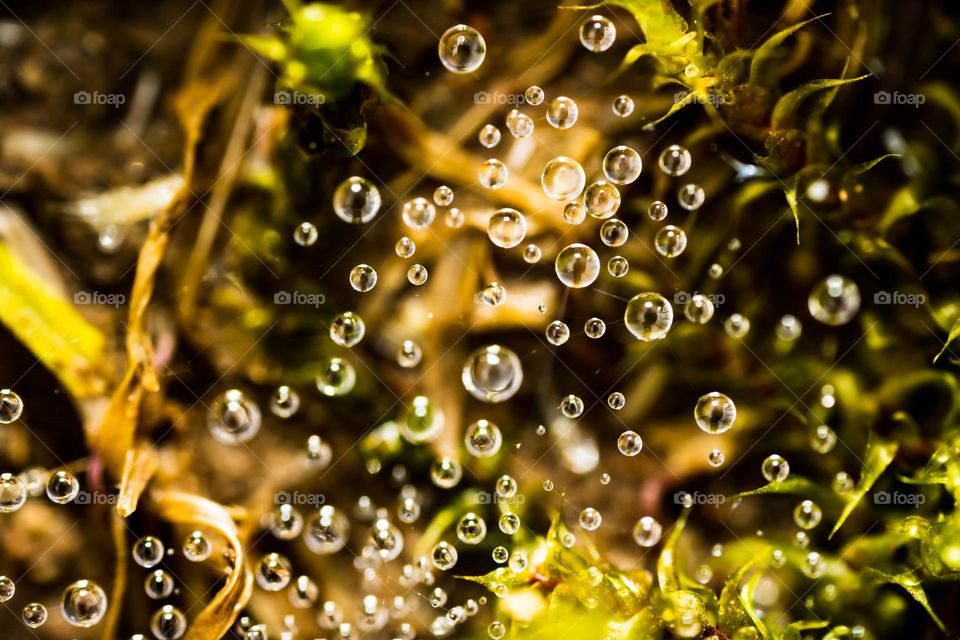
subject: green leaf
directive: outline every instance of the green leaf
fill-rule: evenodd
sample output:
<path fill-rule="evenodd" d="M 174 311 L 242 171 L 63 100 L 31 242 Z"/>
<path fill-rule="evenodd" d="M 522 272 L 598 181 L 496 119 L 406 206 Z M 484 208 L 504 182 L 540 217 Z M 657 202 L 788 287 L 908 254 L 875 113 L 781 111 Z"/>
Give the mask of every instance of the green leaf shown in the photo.
<path fill-rule="evenodd" d="M 728 636 L 732 636 L 736 630 L 751 623 L 751 619 L 740 599 L 740 584 L 747 572 L 757 564 L 758 560 L 754 559 L 744 563 L 736 572 L 727 578 L 721 591 L 718 606 L 718 625 Z"/>
<path fill-rule="evenodd" d="M 657 564 L 657 573 L 660 589 L 665 592 L 674 591 L 680 589 L 680 579 L 677 571 L 675 558 L 677 543 L 690 513 L 690 509 L 685 508 L 664 542 Z"/>
<path fill-rule="evenodd" d="M 809 497 L 824 493 L 820 487 L 811 481 L 803 477 L 792 474 L 785 480 L 781 482 L 775 481 L 767 484 L 756 489 L 739 493 L 731 496 L 731 500 L 736 500 L 745 497 L 750 496 L 770 494 L 785 494 Z"/>
<path fill-rule="evenodd" d="M 899 446 L 896 442 L 886 442 L 871 434 L 867 446 L 864 464 L 859 481 L 855 490 L 851 493 L 837 522 L 830 534 L 830 538 L 835 534 L 883 472 L 893 460 Z"/>
<path fill-rule="evenodd" d="M 949 346 L 960 334 L 960 317 L 954 323 L 943 346 L 933 359 L 934 364 L 946 352 Z"/>
<path fill-rule="evenodd" d="M 762 576 L 762 572 L 757 572 L 749 578 L 740 590 L 739 595 L 740 602 L 744 610 L 751 620 L 756 628 L 760 631 L 763 640 L 775 640 L 773 633 L 756 613 L 753 604 L 753 595 L 755 591 L 757 583 Z"/>
<path fill-rule="evenodd" d="M 784 193 L 789 206 L 790 206 L 795 221 L 796 231 L 796 241 L 798 246 L 800 243 L 800 223 L 798 209 L 798 193 L 800 181 L 800 171 L 794 177 L 793 185 L 785 189 Z"/>
<path fill-rule="evenodd" d="M 800 632 L 825 628 L 829 626 L 829 621 L 811 621 L 801 620 L 789 624 L 779 636 L 779 640 L 802 640 L 802 636 Z"/>
<path fill-rule="evenodd" d="M 852 175 L 856 176 L 864 174 L 872 169 L 885 159 L 890 158 L 898 158 L 902 157 L 902 154 L 890 153 L 881 156 L 873 160 L 856 165 L 848 171 L 848 175 Z"/>
<path fill-rule="evenodd" d="M 755 51 L 750 68 L 749 80 L 750 84 L 760 84 L 760 77 L 762 72 L 771 59 L 774 52 L 790 35 L 812 22 L 822 19 L 830 14 L 826 13 L 794 25 L 780 31 L 769 38 Z"/>
<path fill-rule="evenodd" d="M 853 78 L 847 79 L 821 79 L 808 82 L 796 89 L 784 95 L 779 99 L 774 107 L 771 119 L 771 130 L 789 129 L 798 109 L 807 98 L 817 92 L 827 89 L 841 86 L 862 80 L 870 76 L 870 73 Z"/>
<path fill-rule="evenodd" d="M 107 389 L 109 382 L 106 366 L 107 356 L 104 336 L 98 328 L 90 323 L 77 311 L 76 307 L 17 255 L 12 247 L 0 240 L 0 316 L 0 320 L 64 385 L 75 398 L 82 398 L 103 394 Z"/>
<path fill-rule="evenodd" d="M 905 589 L 927 612 L 936 624 L 945 635 L 950 635 L 949 631 L 945 625 L 935 613 L 929 603 L 927 596 L 919 579 L 912 571 L 903 574 L 893 575 L 871 568 L 867 568 L 864 573 L 865 576 L 871 576 L 881 581 L 898 585 Z"/>

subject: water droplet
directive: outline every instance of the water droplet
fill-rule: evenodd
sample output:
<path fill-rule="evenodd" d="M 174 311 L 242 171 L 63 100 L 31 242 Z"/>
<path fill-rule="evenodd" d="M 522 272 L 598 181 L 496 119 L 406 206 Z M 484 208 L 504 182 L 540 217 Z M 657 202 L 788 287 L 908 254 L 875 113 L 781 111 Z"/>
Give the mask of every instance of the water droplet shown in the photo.
<path fill-rule="evenodd" d="M 523 372 L 520 360 L 512 350 L 499 345 L 489 345 L 473 352 L 468 358 L 464 365 L 461 378 L 464 386 L 474 397 L 485 402 L 500 403 L 514 396 L 523 381 Z"/>
<path fill-rule="evenodd" d="M 439 58 L 444 67 L 454 73 L 463 74 L 473 72 L 482 65 L 486 52 L 485 41 L 479 32 L 467 25 L 459 24 L 446 30 L 439 40 Z"/>
<path fill-rule="evenodd" d="M 487 629 L 487 633 L 492 640 L 501 640 L 506 633 L 506 628 L 504 624 L 498 621 L 495 621 L 490 623 Z"/>
<path fill-rule="evenodd" d="M 662 534 L 662 526 L 657 520 L 650 516 L 643 516 L 636 524 L 633 529 L 633 537 L 637 544 L 643 547 L 651 547 L 657 544 L 661 538 Z"/>
<path fill-rule="evenodd" d="M 406 524 L 412 524 L 418 520 L 421 512 L 420 504 L 414 498 L 405 498 L 402 501 L 398 509 L 398 519 Z"/>
<path fill-rule="evenodd" d="M 208 428 L 215 439 L 224 444 L 232 445 L 249 441 L 258 433 L 261 425 L 261 415 L 259 407 L 238 389 L 230 389 L 215 399 L 211 406 L 211 410 L 207 420 Z"/>
<path fill-rule="evenodd" d="M 520 212 L 510 208 L 503 208 L 492 214 L 488 222 L 487 231 L 488 236 L 493 244 L 502 248 L 512 248 L 520 244 L 526 236 L 527 226 L 525 217 Z"/>
<path fill-rule="evenodd" d="M 534 132 L 534 120 L 527 115 L 514 110 L 512 117 L 508 117 L 507 122 L 508 128 L 513 136 L 518 139 L 523 139 L 529 137 Z"/>
<path fill-rule="evenodd" d="M 422 349 L 417 343 L 411 340 L 404 340 L 398 350 L 397 357 L 397 361 L 400 366 L 404 368 L 414 368 L 420 364 L 422 357 Z"/>
<path fill-rule="evenodd" d="M 423 285 L 427 280 L 429 275 L 426 267 L 420 264 L 414 264 L 408 269 L 407 274 L 408 281 L 415 286 Z"/>
<path fill-rule="evenodd" d="M 613 256 L 608 262 L 607 269 L 611 276 L 619 278 L 623 277 L 629 272 L 629 263 L 627 259 L 622 256 Z"/>
<path fill-rule="evenodd" d="M 302 575 L 296 578 L 288 593 L 288 599 L 293 607 L 299 609 L 310 609 L 317 601 L 319 594 L 319 588 L 316 582 L 308 576 Z"/>
<path fill-rule="evenodd" d="M 309 222 L 302 222 L 295 228 L 293 236 L 295 242 L 299 245 L 305 247 L 311 246 L 317 241 L 319 234 L 315 226 Z"/>
<path fill-rule="evenodd" d="M 558 277 L 565 286 L 572 288 L 582 288 L 590 286 L 598 277 L 600 270 L 599 258 L 594 250 L 588 246 L 580 243 L 575 243 L 566 247 L 559 252 L 555 260 L 555 270 Z"/>
<path fill-rule="evenodd" d="M 718 392 L 711 392 L 700 397 L 695 407 L 694 416 L 696 422 L 700 429 L 709 434 L 722 434 L 732 427 L 736 419 L 736 408 L 734 402 L 727 396 Z"/>
<path fill-rule="evenodd" d="M 776 328 L 776 334 L 779 339 L 786 341 L 793 341 L 799 338 L 802 332 L 802 324 L 795 316 L 788 314 L 781 317 Z"/>
<path fill-rule="evenodd" d="M 522 573 L 528 566 L 529 562 L 528 557 L 526 552 L 522 550 L 517 550 L 510 554 L 508 567 L 515 573 Z"/>
<path fill-rule="evenodd" d="M 454 193 L 452 189 L 444 184 L 436 188 L 433 195 L 434 203 L 438 206 L 445 207 L 451 205 L 454 199 Z"/>
<path fill-rule="evenodd" d="M 303 536 L 306 545 L 314 554 L 327 555 L 337 552 L 344 547 L 349 537 L 350 529 L 350 523 L 347 517 L 330 505 L 324 505 L 308 519 Z"/>
<path fill-rule="evenodd" d="M 707 297 L 701 294 L 693 294 L 684 307 L 684 316 L 691 322 L 698 324 L 706 324 L 713 316 L 715 308 L 713 302 Z"/>
<path fill-rule="evenodd" d="M 602 319 L 594 317 L 589 319 L 585 322 L 584 329 L 586 335 L 590 338 L 597 339 L 603 336 L 606 330 L 606 325 Z"/>
<path fill-rule="evenodd" d="M 611 476 L 607 473 L 603 473 L 600 477 L 600 481 L 602 485 L 607 485 L 609 484 L 611 480 Z"/>
<path fill-rule="evenodd" d="M 613 100 L 612 107 L 613 112 L 617 117 L 625 118 L 631 115 L 634 110 L 634 101 L 629 95 L 621 95 Z"/>
<path fill-rule="evenodd" d="M 158 538 L 151 536 L 147 536 L 138 540 L 133 546 L 132 553 L 135 562 L 142 567 L 147 568 L 151 568 L 155 566 L 163 559 L 165 551 L 164 545 Z"/>
<path fill-rule="evenodd" d="M 416 247 L 414 241 L 405 236 L 398 240 L 395 246 L 395 251 L 398 256 L 402 258 L 408 258 L 414 255 Z"/>
<path fill-rule="evenodd" d="M 434 204 L 423 197 L 417 197 L 403 204 L 402 213 L 402 218 L 405 224 L 410 228 L 419 230 L 429 227 L 434 221 L 436 214 L 436 210 Z"/>
<path fill-rule="evenodd" d="M 500 430 L 497 425 L 485 419 L 481 419 L 468 426 L 466 430 L 464 440 L 467 451 L 472 455 L 479 458 L 485 458 L 493 456 L 500 450 L 502 443 L 502 436 Z"/>
<path fill-rule="evenodd" d="M 572 394 L 562 398 L 560 405 L 561 412 L 565 417 L 573 419 L 579 417 L 582 413 L 584 409 L 584 404 L 581 398 Z"/>
<path fill-rule="evenodd" d="M 855 487 L 855 483 L 848 473 L 844 471 L 838 471 L 836 474 L 832 482 L 832 487 L 835 492 L 840 495 L 844 495 L 852 491 Z"/>
<path fill-rule="evenodd" d="M 716 263 L 712 263 L 708 269 L 708 276 L 712 279 L 716 280 L 720 278 L 723 274 L 723 270 L 722 266 Z"/>
<path fill-rule="evenodd" d="M 625 397 L 623 393 L 619 392 L 614 392 L 609 395 L 607 400 L 608 406 L 612 409 L 616 410 L 620 410 L 624 408 L 625 404 Z"/>
<path fill-rule="evenodd" d="M 648 207 L 648 215 L 651 220 L 656 221 L 661 221 L 667 217 L 668 213 L 668 208 L 666 204 L 661 201 L 655 201 Z"/>
<path fill-rule="evenodd" d="M 568 340 L 570 336 L 570 331 L 568 325 L 559 320 L 555 320 L 547 326 L 545 333 L 548 341 L 555 346 L 559 346 L 565 344 Z"/>
<path fill-rule="evenodd" d="M 584 192 L 583 201 L 587 209 L 588 214 L 595 218 L 602 219 L 606 219 L 615 215 L 621 203 L 621 197 L 619 191 L 616 186 L 605 181 L 597 181 L 586 188 Z"/>
<path fill-rule="evenodd" d="M 442 410 L 438 407 L 426 396 L 416 396 L 413 400 L 410 407 L 405 413 L 401 426 L 401 433 L 405 439 L 412 443 L 417 444 L 430 441 L 437 437 L 442 429 L 445 421 L 445 417 Z"/>
<path fill-rule="evenodd" d="M 465 222 L 465 216 L 458 208 L 454 207 L 447 211 L 445 218 L 445 224 L 450 228 L 456 229 L 462 227 Z"/>
<path fill-rule="evenodd" d="M 811 551 L 807 555 L 801 568 L 804 574 L 808 577 L 814 579 L 818 578 L 823 575 L 823 574 L 826 569 L 826 565 L 821 555 L 817 552 Z"/>
<path fill-rule="evenodd" d="M 725 332 L 731 337 L 737 339 L 741 339 L 748 334 L 751 326 L 749 319 L 739 313 L 735 313 L 728 317 L 723 324 Z"/>
<path fill-rule="evenodd" d="M 807 530 L 815 528 L 820 522 L 822 518 L 822 512 L 819 506 L 811 500 L 806 499 L 798 504 L 793 513 L 794 522 L 801 528 Z"/>
<path fill-rule="evenodd" d="M 719 449 L 712 449 L 708 455 L 708 463 L 711 465 L 709 466 L 718 467 L 722 466 L 725 460 L 725 456 L 723 452 Z"/>
<path fill-rule="evenodd" d="M 645 342 L 661 339 L 667 335 L 673 322 L 673 308 L 665 298 L 656 292 L 646 292 L 634 296 L 628 303 L 625 311 L 624 320 L 627 329 L 638 339 Z"/>
<path fill-rule="evenodd" d="M 818 425 L 811 433 L 809 443 L 811 448 L 818 453 L 825 454 L 833 450 L 837 441 L 836 433 L 832 429 L 826 425 Z"/>
<path fill-rule="evenodd" d="M 506 288 L 495 282 L 487 286 L 478 293 L 479 301 L 488 306 L 500 306 L 506 302 L 507 296 Z"/>
<path fill-rule="evenodd" d="M 434 462 L 431 466 L 431 481 L 438 487 L 447 489 L 455 487 L 460 481 L 462 477 L 462 467 L 458 461 L 449 457 L 442 457 Z"/>
<path fill-rule="evenodd" d="M 617 446 L 620 453 L 626 456 L 631 457 L 638 455 L 642 450 L 643 445 L 642 438 L 635 431 L 627 430 L 622 433 L 618 438 L 617 442 Z"/>
<path fill-rule="evenodd" d="M 626 225 L 619 219 L 613 218 L 605 221 L 601 227 L 600 234 L 601 240 L 606 246 L 615 247 L 621 246 L 629 239 L 629 231 Z"/>
<path fill-rule="evenodd" d="M 498 546 L 493 549 L 492 554 L 493 560 L 499 564 L 503 564 L 508 560 L 509 556 L 509 552 L 504 546 Z"/>
<path fill-rule="evenodd" d="M 61 471 L 53 472 L 47 482 L 46 492 L 49 499 L 55 503 L 60 504 L 66 504 L 74 500 L 79 493 L 80 485 L 76 477 L 72 474 L 66 471 Z"/>
<path fill-rule="evenodd" d="M 458 559 L 458 553 L 455 547 L 444 541 L 441 541 L 432 548 L 431 555 L 431 562 L 433 566 L 439 570 L 446 571 L 450 570 L 455 566 Z"/>
<path fill-rule="evenodd" d="M 519 487 L 517 482 L 511 475 L 503 475 L 498 478 L 495 487 L 495 491 L 500 498 L 509 499 L 513 498 L 517 493 Z"/>
<path fill-rule="evenodd" d="M 16 594 L 16 586 L 13 580 L 6 576 L 0 575 L 0 603 L 9 601 Z"/>
<path fill-rule="evenodd" d="M 270 517 L 270 533 L 276 538 L 282 540 L 291 540 L 297 538 L 303 530 L 304 520 L 300 512 L 290 504 L 281 504 L 275 508 Z"/>
<path fill-rule="evenodd" d="M 488 159 L 482 164 L 478 175 L 478 179 L 481 185 L 486 188 L 496 190 L 503 186 L 506 182 L 508 178 L 508 169 L 500 160 L 494 159 Z"/>
<path fill-rule="evenodd" d="M 172 605 L 166 605 L 155 612 L 151 619 L 151 630 L 154 636 L 158 640 L 177 640 L 183 636 L 187 628 L 187 620 L 185 616 L 179 609 Z"/>
<path fill-rule="evenodd" d="M 349 281 L 353 289 L 359 292 L 369 292 L 374 288 L 377 282 L 378 275 L 375 269 L 369 265 L 365 264 L 359 264 L 352 269 L 349 275 Z"/>
<path fill-rule="evenodd" d="M 480 544 L 486 536 L 487 530 L 486 524 L 482 517 L 472 512 L 464 515 L 459 521 L 456 529 L 458 539 L 467 544 L 474 545 Z"/>
<path fill-rule="evenodd" d="M 576 123 L 579 112 L 578 107 L 575 101 L 564 96 L 560 96 L 552 100 L 548 105 L 546 111 L 546 118 L 549 124 L 558 129 L 566 129 L 571 127 Z"/>
<path fill-rule="evenodd" d="M 525 100 L 532 106 L 539 106 L 543 101 L 545 96 L 543 91 L 539 86 L 533 85 L 526 89 L 525 94 L 524 92 Z"/>
<path fill-rule="evenodd" d="M 683 176 L 690 168 L 692 163 L 692 158 L 690 152 L 686 149 L 678 145 L 671 145 L 662 152 L 659 157 L 659 165 L 662 171 L 667 175 L 673 177 Z"/>
<path fill-rule="evenodd" d="M 267 591 L 279 591 L 286 587 L 290 582 L 292 575 L 292 570 L 289 560 L 283 555 L 276 553 L 270 553 L 262 557 L 257 568 L 256 577 L 257 584 L 263 589 Z"/>
<path fill-rule="evenodd" d="M 588 50 L 597 53 L 608 50 L 614 43 L 616 39 L 616 29 L 611 20 L 601 15 L 593 15 L 581 24 L 580 31 L 580 40 L 583 46 Z"/>
<path fill-rule="evenodd" d="M 404 544 L 404 539 L 402 533 L 398 527 L 385 518 L 378 518 L 374 523 L 370 536 L 370 540 L 375 550 L 382 561 L 387 562 L 391 561 L 397 558 L 403 550 Z"/>
<path fill-rule="evenodd" d="M 833 274 L 824 279 L 812 289 L 808 298 L 808 308 L 812 316 L 821 323 L 831 326 L 838 326 L 848 323 L 858 312 L 861 302 L 861 298 L 858 286 L 851 280 L 841 275 Z"/>
<path fill-rule="evenodd" d="M 39 603 L 29 603 L 22 609 L 21 618 L 26 626 L 32 628 L 37 628 L 41 626 L 46 622 L 48 615 L 46 607 Z"/>
<path fill-rule="evenodd" d="M 545 492 L 550 492 L 554 489 L 554 485 L 553 481 L 549 480 L 545 480 L 543 484 L 543 488 Z"/>
<path fill-rule="evenodd" d="M 547 162 L 541 174 L 541 186 L 547 196 L 558 201 L 569 201 L 578 197 L 584 188 L 586 179 L 583 168 L 577 161 L 565 156 L 558 156 Z"/>
<path fill-rule="evenodd" d="M 108 603 L 104 590 L 97 583 L 87 580 L 79 580 L 66 587 L 61 597 L 61 609 L 64 619 L 73 626 L 88 628 L 97 624 L 103 617 L 106 612 Z"/>
<path fill-rule="evenodd" d="M 585 220 L 587 213 L 587 208 L 581 201 L 573 201 L 565 205 L 563 213 L 563 216 L 566 223 L 572 225 L 579 225 Z"/>
<path fill-rule="evenodd" d="M 156 600 L 161 600 L 170 596 L 175 588 L 175 582 L 172 576 L 167 572 L 159 568 L 147 575 L 144 584 L 144 591 L 149 598 Z"/>
<path fill-rule="evenodd" d="M 9 424 L 17 420 L 21 415 L 24 405 L 23 401 L 17 393 L 9 389 L 0 389 L 0 424 Z"/>
<path fill-rule="evenodd" d="M 315 377 L 315 383 L 318 390 L 327 397 L 339 397 L 348 394 L 354 388 L 356 381 L 356 373 L 352 364 L 342 358 L 330 357 L 320 367 Z"/>
<path fill-rule="evenodd" d="M 789 464 L 786 459 L 777 454 L 773 454 L 764 459 L 761 468 L 762 476 L 769 482 L 782 482 L 787 479 L 790 473 L 790 469 Z"/>
<path fill-rule="evenodd" d="M 665 257 L 672 258 L 678 256 L 683 253 L 687 245 L 687 238 L 685 232 L 680 228 L 673 225 L 667 225 L 660 229 L 655 236 L 655 245 L 657 252 Z"/>
<path fill-rule="evenodd" d="M 620 145 L 609 150 L 603 159 L 603 172 L 607 179 L 614 184 L 625 185 L 634 182 L 642 172 L 642 161 L 639 153 L 630 147 L 624 145 Z"/>
<path fill-rule="evenodd" d="M 480 130 L 478 137 L 481 145 L 486 148 L 492 148 L 499 144 L 501 137 L 501 132 L 494 124 L 485 124 Z"/>
<path fill-rule="evenodd" d="M 334 192 L 333 201 L 333 207 L 336 214 L 341 220 L 353 224 L 364 224 L 370 222 L 379 212 L 381 205 L 381 197 L 378 188 L 365 178 L 355 176 L 349 178 L 340 184 Z"/>
<path fill-rule="evenodd" d="M 360 342 L 365 334 L 365 324 L 360 316 L 351 311 L 346 311 L 335 316 L 329 328 L 329 334 L 332 341 L 339 346 L 351 348 Z"/>
<path fill-rule="evenodd" d="M 505 512 L 500 517 L 498 521 L 498 527 L 504 534 L 513 535 L 519 530 L 521 523 L 519 516 L 511 512 Z"/>
<path fill-rule="evenodd" d="M 679 189 L 677 195 L 678 202 L 681 207 L 689 211 L 693 211 L 698 209 L 703 205 L 705 198 L 705 192 L 701 186 L 693 184 L 686 184 Z"/>
<path fill-rule="evenodd" d="M 208 540 L 201 531 L 192 531 L 185 539 L 182 546 L 182 553 L 190 562 L 201 562 L 209 558 L 212 551 L 212 546 Z"/>
<path fill-rule="evenodd" d="M 591 507 L 587 507 L 580 512 L 578 520 L 580 527 L 587 531 L 594 531 L 599 528 L 602 522 L 602 516 L 600 512 Z"/>
<path fill-rule="evenodd" d="M 536 264 L 542 258 L 542 250 L 535 244 L 527 244 L 524 248 L 522 256 L 525 262 L 529 264 Z"/>
<path fill-rule="evenodd" d="M 278 417 L 285 419 L 291 417 L 296 414 L 300 406 L 300 398 L 298 393 L 287 385 L 280 385 L 273 393 L 270 399 L 269 406 L 272 413 Z"/>

